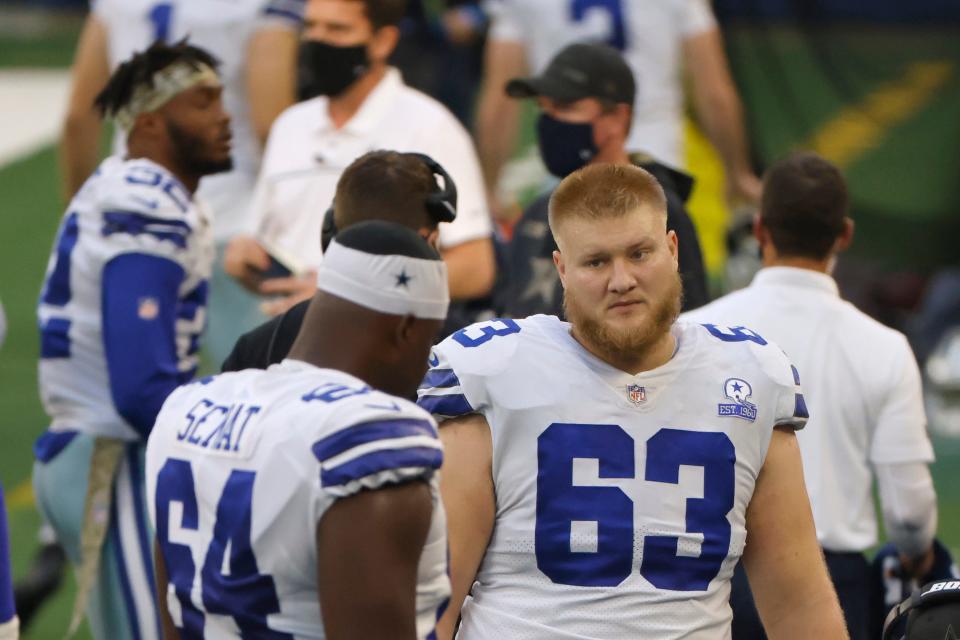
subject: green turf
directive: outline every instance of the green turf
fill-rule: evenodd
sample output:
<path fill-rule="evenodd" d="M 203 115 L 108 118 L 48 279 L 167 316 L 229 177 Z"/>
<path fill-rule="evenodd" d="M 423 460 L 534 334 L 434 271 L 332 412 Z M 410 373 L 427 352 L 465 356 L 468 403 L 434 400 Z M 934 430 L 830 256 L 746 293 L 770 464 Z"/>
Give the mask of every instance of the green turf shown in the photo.
<path fill-rule="evenodd" d="M 9 330 L 6 341 L 0 352 L 0 412 L 4 446 L 0 450 L 0 479 L 8 493 L 29 479 L 32 466 L 31 444 L 46 426 L 46 419 L 38 398 L 36 376 L 38 345 L 34 308 L 54 234 L 62 212 L 56 181 L 55 154 L 51 148 L 0 170 L 0 192 L 3 196 L 0 220 L 0 274 L 0 297 L 6 310 Z M 35 547 L 39 518 L 33 508 L 11 508 L 9 516 L 14 576 L 23 575 Z M 23 638 L 27 640 L 63 637 L 69 620 L 73 581 L 72 575 L 67 581 L 68 587 L 43 610 L 36 623 Z M 90 637 L 84 630 L 77 638 Z"/>

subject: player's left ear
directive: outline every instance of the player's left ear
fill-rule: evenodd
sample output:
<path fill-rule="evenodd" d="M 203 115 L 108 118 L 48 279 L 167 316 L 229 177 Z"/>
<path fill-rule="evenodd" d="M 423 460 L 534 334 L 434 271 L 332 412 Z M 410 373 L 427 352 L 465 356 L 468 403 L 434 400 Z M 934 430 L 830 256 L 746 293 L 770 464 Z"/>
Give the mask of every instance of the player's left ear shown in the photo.
<path fill-rule="evenodd" d="M 398 27 L 394 26 L 385 26 L 375 30 L 372 38 L 368 46 L 368 52 L 371 60 L 375 62 L 386 62 L 397 46 L 400 36 L 400 31 Z"/>
<path fill-rule="evenodd" d="M 143 112 L 136 116 L 131 132 L 135 131 L 141 134 L 152 136 L 160 134 L 162 135 L 166 134 L 165 125 L 165 119 L 161 117 L 159 113 L 155 112 Z"/>
<path fill-rule="evenodd" d="M 850 218 L 845 216 L 843 229 L 837 238 L 834 245 L 834 251 L 838 253 L 846 250 L 852 244 L 855 228 L 855 222 Z"/>
<path fill-rule="evenodd" d="M 679 242 L 677 234 L 672 230 L 667 230 L 667 245 L 673 261 L 679 269 L 679 263 L 678 261 L 679 257 L 678 246 Z"/>

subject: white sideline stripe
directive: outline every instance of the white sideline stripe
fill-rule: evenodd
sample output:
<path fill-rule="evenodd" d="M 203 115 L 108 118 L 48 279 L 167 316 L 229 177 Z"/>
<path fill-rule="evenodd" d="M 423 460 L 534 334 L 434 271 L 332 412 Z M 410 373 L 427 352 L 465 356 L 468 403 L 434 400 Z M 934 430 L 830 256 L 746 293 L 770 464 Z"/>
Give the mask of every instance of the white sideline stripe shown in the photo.
<path fill-rule="evenodd" d="M 58 69 L 13 69 L 0 69 L 0 140 L 0 168 L 53 143 L 59 135 L 68 97 L 69 85 L 69 71 Z"/>

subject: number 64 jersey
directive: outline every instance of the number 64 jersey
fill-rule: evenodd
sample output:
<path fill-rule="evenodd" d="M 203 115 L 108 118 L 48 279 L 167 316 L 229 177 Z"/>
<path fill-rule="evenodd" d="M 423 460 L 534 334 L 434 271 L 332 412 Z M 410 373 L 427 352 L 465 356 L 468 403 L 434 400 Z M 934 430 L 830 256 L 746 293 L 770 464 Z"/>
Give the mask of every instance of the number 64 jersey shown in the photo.
<path fill-rule="evenodd" d="M 266 370 L 249 370 L 210 377 L 174 390 L 161 410 L 146 449 L 146 481 L 150 513 L 168 576 L 168 592 L 162 594 L 182 640 L 240 638 L 263 640 L 324 639 L 318 589 L 339 589 L 341 585 L 318 585 L 316 542 L 317 523 L 338 499 L 408 481 L 427 481 L 434 497 L 433 517 L 418 568 L 416 602 L 417 639 L 433 637 L 436 622 L 449 597 L 445 520 L 438 489 L 442 450 L 432 418 L 412 403 L 377 391 L 347 374 L 288 359 Z"/>
<path fill-rule="evenodd" d="M 481 412 L 490 424 L 493 448 L 492 470 L 496 496 L 496 520 L 491 540 L 462 613 L 461 638 L 530 640 L 544 638 L 721 638 L 730 636 L 729 581 L 746 543 L 745 515 L 776 424 L 800 429 L 808 418 L 796 372 L 780 349 L 749 330 L 677 322 L 672 328 L 679 347 L 669 363 L 634 376 L 616 369 L 587 352 L 570 334 L 570 325 L 552 316 L 533 316 L 524 320 L 495 320 L 458 331 L 436 347 L 417 403 L 441 419 Z"/>

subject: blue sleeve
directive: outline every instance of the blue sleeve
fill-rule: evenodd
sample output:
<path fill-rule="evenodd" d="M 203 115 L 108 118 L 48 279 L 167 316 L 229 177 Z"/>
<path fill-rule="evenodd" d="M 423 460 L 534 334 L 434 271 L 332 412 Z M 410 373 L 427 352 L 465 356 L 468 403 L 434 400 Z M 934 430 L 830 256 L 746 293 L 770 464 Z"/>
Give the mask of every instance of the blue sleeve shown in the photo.
<path fill-rule="evenodd" d="M 103 340 L 112 399 L 119 414 L 146 439 L 161 407 L 170 392 L 185 381 L 178 370 L 175 327 L 179 288 L 185 276 L 183 268 L 171 260 L 147 254 L 128 253 L 112 258 L 104 268 L 102 278 L 102 314 Z"/>
<path fill-rule="evenodd" d="M 9 621 L 16 615 L 12 586 L 7 518 L 2 486 L 0 486 L 0 625 Z"/>

